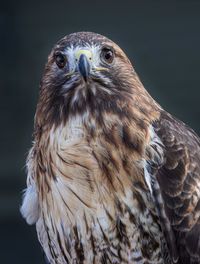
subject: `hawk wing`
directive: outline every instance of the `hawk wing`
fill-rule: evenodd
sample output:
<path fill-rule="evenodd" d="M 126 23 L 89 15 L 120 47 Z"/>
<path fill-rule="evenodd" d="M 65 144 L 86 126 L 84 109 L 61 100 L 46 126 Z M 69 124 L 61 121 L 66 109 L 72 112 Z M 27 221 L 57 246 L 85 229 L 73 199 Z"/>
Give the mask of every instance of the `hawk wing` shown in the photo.
<path fill-rule="evenodd" d="M 173 260 L 173 263 L 190 264 L 195 264 L 200 263 L 200 140 L 193 130 L 191 129 L 182 122 L 176 119 L 166 112 L 162 111 L 159 121 L 157 121 L 153 124 L 155 131 L 160 138 L 164 146 L 164 159 L 161 165 L 150 164 L 153 177 L 153 191 L 159 214 L 162 227 L 168 244 L 169 250 Z"/>

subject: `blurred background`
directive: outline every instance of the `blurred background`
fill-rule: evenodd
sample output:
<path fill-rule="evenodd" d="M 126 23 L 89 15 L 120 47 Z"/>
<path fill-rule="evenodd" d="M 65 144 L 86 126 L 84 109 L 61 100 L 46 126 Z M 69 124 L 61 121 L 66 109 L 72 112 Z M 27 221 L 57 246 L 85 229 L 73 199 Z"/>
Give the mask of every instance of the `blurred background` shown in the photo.
<path fill-rule="evenodd" d="M 151 95 L 168 111 L 192 127 L 200 135 L 200 124 L 199 120 L 200 110 L 199 104 L 200 90 L 200 1 L 187 0 L 171 1 L 154 0 L 142 1 L 109 1 L 49 0 L 38 0 L 30 1 L 24 0 L 12 1 L 1 1 L 0 16 L 1 33 L 0 38 L 1 51 L 0 68 L 1 77 L 0 94 L 1 133 L 0 156 L 1 167 L 0 178 L 0 252 L 2 264 L 38 264 L 43 263 L 43 259 L 39 244 L 36 236 L 35 227 L 29 227 L 21 217 L 19 211 L 21 200 L 22 191 L 25 186 L 26 175 L 24 167 L 26 156 L 32 141 L 33 121 L 38 95 L 39 82 L 46 59 L 55 42 L 67 34 L 77 31 L 93 31 L 107 36 L 117 43 L 125 52 L 132 62 L 144 85 Z"/>

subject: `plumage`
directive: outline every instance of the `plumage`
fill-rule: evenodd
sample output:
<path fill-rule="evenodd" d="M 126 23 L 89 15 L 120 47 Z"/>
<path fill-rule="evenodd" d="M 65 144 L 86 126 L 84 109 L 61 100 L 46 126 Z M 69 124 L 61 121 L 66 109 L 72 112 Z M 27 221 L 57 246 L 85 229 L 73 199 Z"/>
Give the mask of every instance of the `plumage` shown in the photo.
<path fill-rule="evenodd" d="M 39 99 L 35 116 L 34 129 L 34 141 L 27 160 L 27 186 L 21 208 L 21 213 L 29 224 L 36 224 L 38 238 L 49 262 L 53 264 L 82 263 L 104 264 L 108 263 L 185 264 L 200 264 L 200 140 L 194 131 L 162 109 L 153 99 L 144 88 L 127 57 L 119 47 L 109 39 L 98 34 L 87 32 L 80 32 L 66 36 L 56 44 L 48 58 L 41 81 Z"/>

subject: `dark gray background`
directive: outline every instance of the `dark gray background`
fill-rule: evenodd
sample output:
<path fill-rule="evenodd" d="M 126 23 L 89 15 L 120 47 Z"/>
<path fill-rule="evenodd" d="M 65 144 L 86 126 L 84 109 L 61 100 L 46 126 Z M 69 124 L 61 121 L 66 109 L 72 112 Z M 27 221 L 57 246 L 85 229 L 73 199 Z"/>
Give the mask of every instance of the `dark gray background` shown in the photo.
<path fill-rule="evenodd" d="M 21 0 L 1 2 L 0 14 L 1 32 L 1 51 L 0 62 L 1 100 L 0 109 L 1 117 L 0 121 L 1 127 L 1 148 L 0 199 L 0 264 L 21 264 L 25 263 L 34 264 L 43 263 L 42 256 L 34 227 L 29 227 L 20 216 L 19 211 L 22 190 L 25 186 L 26 177 L 24 167 L 27 152 L 31 145 L 34 113 L 37 101 L 39 82 L 44 64 L 50 50 L 57 40 L 67 34 L 77 31 L 94 31 L 107 36 L 119 44 L 131 60 L 145 87 L 150 93 L 165 109 L 185 122 L 196 130 L 200 134 L 199 114 L 200 78 L 200 1 L 150 1 L 110 1 L 46 0 L 35 1 Z"/>

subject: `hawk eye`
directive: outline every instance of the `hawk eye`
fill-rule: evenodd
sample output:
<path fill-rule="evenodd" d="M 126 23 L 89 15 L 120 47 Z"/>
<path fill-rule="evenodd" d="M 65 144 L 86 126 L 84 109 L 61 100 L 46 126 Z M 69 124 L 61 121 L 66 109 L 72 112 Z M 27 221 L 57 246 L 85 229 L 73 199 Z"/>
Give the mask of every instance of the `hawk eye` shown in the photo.
<path fill-rule="evenodd" d="M 110 48 L 105 47 L 105 48 L 102 49 L 101 56 L 104 61 L 108 63 L 112 63 L 114 58 L 114 53 L 112 49 Z"/>
<path fill-rule="evenodd" d="M 66 59 L 65 55 L 62 54 L 62 53 L 59 53 L 55 54 L 55 59 L 56 63 L 59 68 L 63 68 L 64 67 L 66 63 Z"/>

